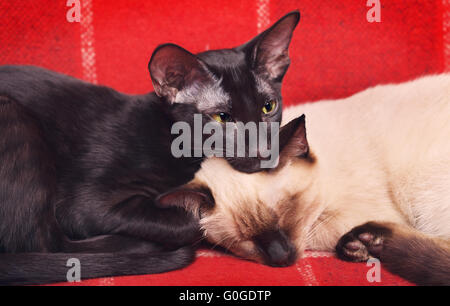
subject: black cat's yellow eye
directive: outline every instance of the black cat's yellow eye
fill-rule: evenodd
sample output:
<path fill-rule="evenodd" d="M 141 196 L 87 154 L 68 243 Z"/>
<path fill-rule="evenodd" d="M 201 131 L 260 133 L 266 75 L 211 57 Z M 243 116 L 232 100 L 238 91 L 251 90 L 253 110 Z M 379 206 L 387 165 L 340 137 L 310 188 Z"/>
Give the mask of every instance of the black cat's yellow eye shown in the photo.
<path fill-rule="evenodd" d="M 228 122 L 232 121 L 231 115 L 230 115 L 226 113 L 222 112 L 212 115 L 212 117 L 213 119 L 220 123 Z"/>
<path fill-rule="evenodd" d="M 276 108 L 277 104 L 278 103 L 274 100 L 272 100 L 270 101 L 265 103 L 262 109 L 262 110 L 264 114 L 268 114 L 272 112 Z"/>

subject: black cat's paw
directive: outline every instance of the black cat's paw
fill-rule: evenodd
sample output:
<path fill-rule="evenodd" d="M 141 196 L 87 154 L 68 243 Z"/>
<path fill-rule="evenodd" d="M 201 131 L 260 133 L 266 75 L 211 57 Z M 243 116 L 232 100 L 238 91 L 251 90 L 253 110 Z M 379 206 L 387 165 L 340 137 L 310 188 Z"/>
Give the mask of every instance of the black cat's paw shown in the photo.
<path fill-rule="evenodd" d="M 339 258 L 348 261 L 357 262 L 366 261 L 370 258 L 380 258 L 385 240 L 387 238 L 391 235 L 391 231 L 387 226 L 374 222 L 370 222 L 354 228 L 340 239 L 336 247 L 336 251 Z"/>

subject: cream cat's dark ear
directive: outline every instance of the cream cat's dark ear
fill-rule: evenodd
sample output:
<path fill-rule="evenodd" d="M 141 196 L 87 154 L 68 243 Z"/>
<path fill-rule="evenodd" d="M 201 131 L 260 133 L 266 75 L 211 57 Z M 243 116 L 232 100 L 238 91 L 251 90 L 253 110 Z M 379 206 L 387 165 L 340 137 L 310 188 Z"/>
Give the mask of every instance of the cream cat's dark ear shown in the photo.
<path fill-rule="evenodd" d="M 151 57 L 148 66 L 154 89 L 157 95 L 161 97 L 165 97 L 171 103 L 175 102 L 177 93 L 195 83 L 199 84 L 206 82 L 211 82 L 212 78 L 205 64 L 193 54 L 179 46 L 172 44 L 165 44 L 156 48 Z"/>
<path fill-rule="evenodd" d="M 288 52 L 289 45 L 293 34 L 293 32 L 300 20 L 300 13 L 297 11 L 293 11 L 283 17 L 271 27 L 259 35 L 256 40 L 256 44 L 253 48 L 253 52 L 252 56 L 254 68 L 258 74 L 263 74 L 274 80 L 281 81 L 290 64 L 290 60 Z"/>
<path fill-rule="evenodd" d="M 190 186 L 186 185 L 167 192 L 160 195 L 156 198 L 155 202 L 157 206 L 162 207 L 180 207 L 188 211 L 198 210 L 197 209 L 202 206 L 213 207 L 214 205 L 214 199 L 211 192 L 208 187 L 202 187 Z"/>
<path fill-rule="evenodd" d="M 305 115 L 303 115 L 295 119 L 294 119 L 280 129 L 280 135 L 279 140 L 281 156 L 294 157 L 308 157 L 309 153 L 309 145 L 307 140 L 306 129 Z"/>

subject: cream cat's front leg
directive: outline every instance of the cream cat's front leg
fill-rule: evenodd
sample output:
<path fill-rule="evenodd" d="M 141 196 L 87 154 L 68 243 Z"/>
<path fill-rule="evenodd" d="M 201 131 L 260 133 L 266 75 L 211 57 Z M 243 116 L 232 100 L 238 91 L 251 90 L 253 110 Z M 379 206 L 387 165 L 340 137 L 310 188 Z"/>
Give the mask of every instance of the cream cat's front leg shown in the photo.
<path fill-rule="evenodd" d="M 337 244 L 336 251 L 339 257 L 344 260 L 356 262 L 365 261 L 372 257 L 379 258 L 385 267 L 390 271 L 408 280 L 420 285 L 450 285 L 450 242 L 442 239 L 427 236 L 408 226 L 384 222 L 370 222 L 356 227 L 342 237 Z"/>

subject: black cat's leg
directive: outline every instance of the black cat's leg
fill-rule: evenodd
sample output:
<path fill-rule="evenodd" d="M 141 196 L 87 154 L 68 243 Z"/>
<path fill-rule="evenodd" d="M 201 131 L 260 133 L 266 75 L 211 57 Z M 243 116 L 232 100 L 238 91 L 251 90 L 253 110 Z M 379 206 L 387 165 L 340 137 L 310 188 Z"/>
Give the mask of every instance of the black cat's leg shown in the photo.
<path fill-rule="evenodd" d="M 0 95 L 0 248 L 3 252 L 58 251 L 64 238 L 58 228 L 54 214 L 54 209 L 52 202 L 56 184 L 55 168 L 52 158 L 52 154 L 44 140 L 39 124 L 27 110 L 15 101 L 7 97 Z"/>
<path fill-rule="evenodd" d="M 409 227 L 392 223 L 370 222 L 363 225 L 356 227 L 342 237 L 337 244 L 336 250 L 338 257 L 344 260 L 356 262 L 365 261 L 372 257 L 379 258 L 385 267 L 392 272 L 401 276 L 417 284 L 424 285 L 450 285 L 450 242 L 437 238 L 427 236 Z"/>
<path fill-rule="evenodd" d="M 165 208 L 157 207 L 151 199 L 142 195 L 126 196 L 127 191 L 116 190 L 113 194 L 102 194 L 102 201 L 96 201 L 92 200 L 84 201 L 77 199 L 71 206 L 66 203 L 57 207 L 57 219 L 69 237 L 78 240 L 96 236 L 109 235 L 120 235 L 138 238 L 157 243 L 170 248 L 176 248 L 194 243 L 202 238 L 198 219 L 184 209 L 176 207 Z M 98 188 L 87 190 L 77 194 L 92 194 L 98 197 Z M 117 200 L 117 194 L 122 195 L 123 200 Z"/>
<path fill-rule="evenodd" d="M 91 254 L 106 253 L 147 253 L 164 252 L 166 251 L 162 245 L 135 237 L 116 235 L 102 235 L 82 240 L 74 241 L 70 241 L 68 240 L 64 243 L 63 252 L 68 253 L 87 253 Z"/>
<path fill-rule="evenodd" d="M 153 201 L 145 197 L 136 196 L 111 207 L 101 222 L 102 230 L 107 233 L 139 237 L 146 240 L 159 243 L 167 247 L 177 247 L 194 243 L 201 238 L 201 234 L 198 219 L 184 209 L 176 207 L 164 208 L 156 207 Z"/>

